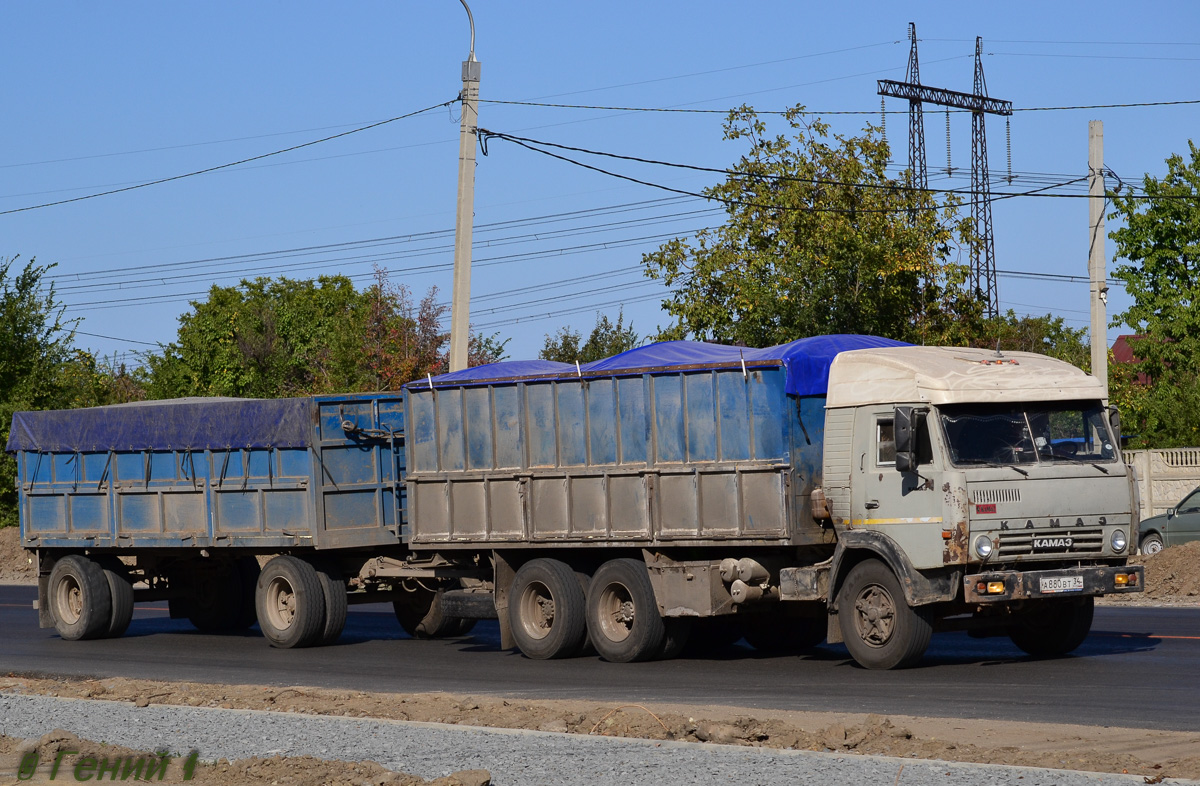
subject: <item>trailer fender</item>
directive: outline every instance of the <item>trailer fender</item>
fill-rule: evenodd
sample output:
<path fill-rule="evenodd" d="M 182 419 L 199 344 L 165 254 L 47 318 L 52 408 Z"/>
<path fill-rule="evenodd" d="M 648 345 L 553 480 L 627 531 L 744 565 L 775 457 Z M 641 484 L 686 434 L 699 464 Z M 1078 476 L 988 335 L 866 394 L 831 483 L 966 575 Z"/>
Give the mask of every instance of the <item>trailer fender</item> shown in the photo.
<path fill-rule="evenodd" d="M 832 614 L 836 606 L 836 598 L 846 574 L 856 563 L 868 558 L 879 558 L 889 566 L 903 587 L 907 603 L 913 607 L 953 600 L 957 597 L 961 574 L 960 570 L 922 572 L 914 568 L 904 551 L 892 538 L 881 532 L 870 530 L 847 530 L 838 533 L 838 542 L 833 556 L 830 570 L 831 582 L 827 602 Z"/>

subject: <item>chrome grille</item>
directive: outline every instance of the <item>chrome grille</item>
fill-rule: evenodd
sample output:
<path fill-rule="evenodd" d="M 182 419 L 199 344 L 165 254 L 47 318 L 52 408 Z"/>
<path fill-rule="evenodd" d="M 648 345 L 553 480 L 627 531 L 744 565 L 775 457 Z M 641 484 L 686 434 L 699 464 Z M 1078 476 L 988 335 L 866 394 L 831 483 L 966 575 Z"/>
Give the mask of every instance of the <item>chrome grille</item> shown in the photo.
<path fill-rule="evenodd" d="M 1060 554 L 1095 554 L 1104 552 L 1104 533 L 1102 528 L 1050 528 L 1048 529 L 1029 529 L 999 531 L 999 547 L 996 558 L 1036 554 L 1033 550 L 1033 541 L 1034 537 L 1071 538 L 1073 544 L 1068 548 L 1057 552 L 1051 551 L 1036 551 L 1037 556 Z"/>

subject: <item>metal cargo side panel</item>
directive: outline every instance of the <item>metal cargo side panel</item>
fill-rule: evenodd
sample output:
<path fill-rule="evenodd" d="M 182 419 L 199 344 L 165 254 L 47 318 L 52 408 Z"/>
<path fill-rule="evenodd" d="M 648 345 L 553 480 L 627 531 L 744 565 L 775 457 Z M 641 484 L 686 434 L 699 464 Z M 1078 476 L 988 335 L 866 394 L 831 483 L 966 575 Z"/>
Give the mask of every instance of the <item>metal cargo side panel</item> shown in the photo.
<path fill-rule="evenodd" d="M 459 388 L 409 390 L 408 488 L 412 504 L 409 533 L 412 544 L 617 541 L 622 542 L 753 540 L 788 541 L 792 536 L 791 478 L 794 404 L 785 392 L 783 368 L 741 369 L 656 371 L 611 378 L 510 381 Z"/>
<path fill-rule="evenodd" d="M 346 548 L 388 545 L 398 543 L 405 514 L 405 496 L 403 483 L 406 429 L 405 424 L 404 393 L 388 393 L 315 396 L 316 415 L 313 458 L 319 493 L 318 511 L 319 521 L 315 541 L 318 548 Z M 461 466 L 462 444 L 458 442 L 458 455 Z"/>

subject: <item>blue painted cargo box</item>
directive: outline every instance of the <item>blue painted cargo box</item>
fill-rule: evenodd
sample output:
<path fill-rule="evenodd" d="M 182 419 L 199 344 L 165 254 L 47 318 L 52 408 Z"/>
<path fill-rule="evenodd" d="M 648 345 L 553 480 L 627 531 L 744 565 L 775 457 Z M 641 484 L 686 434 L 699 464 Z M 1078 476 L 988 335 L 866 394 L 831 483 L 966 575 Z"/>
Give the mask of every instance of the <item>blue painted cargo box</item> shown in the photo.
<path fill-rule="evenodd" d="M 580 367 L 543 361 L 493 364 L 408 384 L 408 495 L 412 546 L 442 548 L 525 542 L 548 545 L 619 544 L 702 544 L 801 545 L 833 539 L 814 523 L 809 506 L 810 491 L 820 484 L 825 401 L 829 364 L 839 351 L 899 344 L 885 338 L 823 335 L 761 350 L 690 342 L 662 342 Z"/>
<path fill-rule="evenodd" d="M 233 547 L 270 550 L 310 547 L 336 549 L 397 545 L 404 516 L 403 393 L 392 393 L 268 400 L 201 398 L 136 403 L 87 409 L 15 413 L 7 450 L 17 458 L 22 543 L 26 548 L 134 548 Z"/>

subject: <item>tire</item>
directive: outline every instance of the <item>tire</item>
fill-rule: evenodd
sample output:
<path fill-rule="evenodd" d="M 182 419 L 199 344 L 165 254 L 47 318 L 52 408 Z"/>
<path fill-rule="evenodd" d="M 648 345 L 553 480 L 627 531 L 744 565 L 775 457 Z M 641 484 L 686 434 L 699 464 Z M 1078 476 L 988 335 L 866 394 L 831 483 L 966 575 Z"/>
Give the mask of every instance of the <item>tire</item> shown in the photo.
<path fill-rule="evenodd" d="M 1139 549 L 1142 554 L 1149 555 L 1155 554 L 1163 550 L 1164 544 L 1162 537 L 1159 533 L 1152 532 L 1142 538 L 1139 545 Z"/>
<path fill-rule="evenodd" d="M 417 583 L 412 587 L 405 587 L 404 594 L 393 602 L 393 608 L 398 621 L 403 629 L 410 637 L 420 639 L 439 639 L 463 634 L 474 627 L 474 620 L 443 615 L 440 600 L 440 591 L 431 590 Z"/>
<path fill-rule="evenodd" d="M 908 607 L 902 587 L 888 566 L 876 559 L 867 559 L 851 568 L 838 594 L 837 605 L 840 626 L 845 644 L 853 659 L 866 669 L 890 669 L 911 666 L 920 660 L 929 643 L 933 631 L 928 609 Z"/>
<path fill-rule="evenodd" d="M 312 565 L 294 556 L 283 555 L 272 558 L 262 570 L 256 586 L 256 605 L 258 622 L 263 633 L 272 646 L 279 648 L 295 648 L 311 646 L 317 642 L 323 634 L 325 625 L 325 598 L 320 579 Z"/>
<path fill-rule="evenodd" d="M 792 654 L 807 651 L 822 643 L 826 639 L 827 627 L 827 619 L 820 618 L 768 613 L 754 616 L 748 619 L 745 631 L 745 638 L 755 649 L 761 652 L 775 654 Z"/>
<path fill-rule="evenodd" d="M 711 617 L 699 618 L 693 621 L 692 629 L 684 651 L 689 656 L 707 656 L 727 651 L 745 636 L 745 615 L 735 614 L 728 614 Z"/>
<path fill-rule="evenodd" d="M 593 576 L 587 596 L 587 625 L 591 641 L 602 658 L 611 662 L 635 662 L 653 659 L 663 652 L 666 635 L 666 627 L 660 615 L 645 564 L 639 560 L 623 558 L 604 563 Z"/>
<path fill-rule="evenodd" d="M 245 608 L 249 596 L 253 597 L 254 585 L 245 585 L 243 560 L 248 558 L 229 559 L 224 557 L 191 560 L 176 573 L 183 579 L 185 596 L 176 600 L 181 613 L 199 630 L 206 633 L 244 629 L 254 623 Z"/>
<path fill-rule="evenodd" d="M 123 563 L 115 557 L 97 559 L 103 571 L 110 591 L 111 605 L 109 624 L 102 638 L 115 638 L 123 636 L 132 620 L 134 605 L 133 587 Z"/>
<path fill-rule="evenodd" d="M 660 660 L 671 660 L 680 656 L 686 648 L 692 632 L 695 619 L 687 616 L 687 618 L 663 618 L 665 633 L 662 649 L 655 659 Z"/>
<path fill-rule="evenodd" d="M 1036 608 L 1009 628 L 1009 635 L 1014 644 L 1026 653 L 1039 658 L 1057 657 L 1070 653 L 1081 645 L 1090 632 L 1094 615 L 1094 598 L 1090 597 L 1058 601 L 1040 601 L 1041 608 Z"/>
<path fill-rule="evenodd" d="M 324 602 L 324 624 L 320 635 L 316 643 L 321 646 L 332 644 L 340 638 L 346 622 L 348 601 L 346 584 L 340 572 L 332 566 L 320 564 L 315 567 L 317 577 L 321 585 Z"/>
<path fill-rule="evenodd" d="M 112 620 L 112 594 L 104 571 L 95 561 L 79 555 L 69 555 L 58 560 L 53 567 L 49 580 L 48 600 L 56 631 L 63 640 L 80 640 L 100 638 L 108 633 Z"/>
<path fill-rule="evenodd" d="M 526 563 L 517 571 L 509 595 L 509 620 L 513 636 L 520 651 L 529 658 L 540 660 L 575 657 L 582 651 L 587 639 L 586 598 L 575 572 L 562 561 L 539 558 Z"/>

